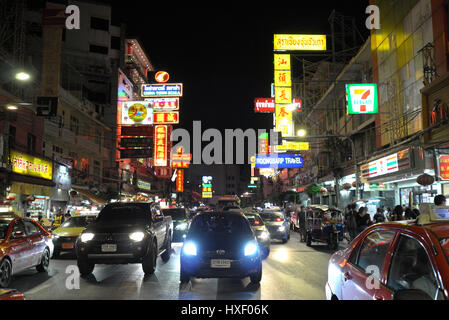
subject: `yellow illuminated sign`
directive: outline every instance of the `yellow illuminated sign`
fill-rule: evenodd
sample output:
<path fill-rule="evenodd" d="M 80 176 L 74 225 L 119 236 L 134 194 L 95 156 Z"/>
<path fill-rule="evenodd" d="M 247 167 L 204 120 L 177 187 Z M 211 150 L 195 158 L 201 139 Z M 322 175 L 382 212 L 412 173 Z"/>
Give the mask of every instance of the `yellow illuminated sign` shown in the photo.
<path fill-rule="evenodd" d="M 278 34 L 274 34 L 274 50 L 285 51 L 326 51 L 327 47 L 326 42 L 326 35 L 312 35 Z"/>
<path fill-rule="evenodd" d="M 279 151 L 309 151 L 310 147 L 309 142 L 285 142 L 281 145 L 276 146 L 276 150 Z"/>
<path fill-rule="evenodd" d="M 292 88 L 290 87 L 275 87 L 275 103 L 278 104 L 292 104 Z"/>
<path fill-rule="evenodd" d="M 291 75 L 291 71 L 281 70 L 283 71 L 275 70 L 274 75 L 275 87 L 290 87 L 292 86 Z"/>
<path fill-rule="evenodd" d="M 288 54 L 274 54 L 274 69 L 277 70 L 291 70 L 291 62 L 290 55 Z"/>
<path fill-rule="evenodd" d="M 282 120 L 291 120 L 293 119 L 292 114 L 293 113 L 287 110 L 287 109 L 289 105 L 287 104 L 277 104 L 275 105 L 276 117 L 276 122 Z"/>
<path fill-rule="evenodd" d="M 294 136 L 294 124 L 292 120 L 276 120 L 276 124 L 275 129 L 277 132 L 281 132 L 282 136 L 285 137 L 290 137 Z"/>
<path fill-rule="evenodd" d="M 32 176 L 49 180 L 52 180 L 52 171 L 53 167 L 52 162 L 36 157 L 11 150 L 10 157 L 11 161 L 12 171 L 19 174 L 24 175 Z"/>

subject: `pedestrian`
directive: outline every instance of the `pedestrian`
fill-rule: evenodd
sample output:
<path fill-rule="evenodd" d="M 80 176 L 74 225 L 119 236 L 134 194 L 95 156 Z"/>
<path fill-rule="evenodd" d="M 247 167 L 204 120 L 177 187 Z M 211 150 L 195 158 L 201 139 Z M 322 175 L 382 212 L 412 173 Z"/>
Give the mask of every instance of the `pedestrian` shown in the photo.
<path fill-rule="evenodd" d="M 357 216 L 357 221 L 356 219 L 357 225 L 357 232 L 358 234 L 362 232 L 364 230 L 371 224 L 370 217 L 368 213 L 367 207 L 360 207 Z"/>
<path fill-rule="evenodd" d="M 26 213 L 26 218 L 30 218 L 31 217 L 31 213 L 29 212 Z"/>
<path fill-rule="evenodd" d="M 404 220 L 403 215 L 403 211 L 404 213 L 403 207 L 399 205 L 398 205 L 393 209 L 392 216 L 392 221 L 400 221 Z"/>
<path fill-rule="evenodd" d="M 350 241 L 356 237 L 357 233 L 357 226 L 356 217 L 357 213 L 355 209 L 357 205 L 353 204 L 349 204 L 347 207 L 347 211 L 345 217 L 345 226 L 349 235 L 349 239 L 348 240 Z"/>
<path fill-rule="evenodd" d="M 386 221 L 386 219 L 384 213 L 384 209 L 382 208 L 378 208 L 376 213 L 373 218 L 374 219 L 374 223 L 382 223 Z"/>
<path fill-rule="evenodd" d="M 420 211 L 417 209 L 415 208 L 411 211 L 413 211 L 413 219 L 417 219 L 420 215 Z"/>
<path fill-rule="evenodd" d="M 413 218 L 413 213 L 411 209 L 412 208 L 407 207 L 405 210 L 404 214 L 405 216 L 405 220 L 412 220 Z"/>
<path fill-rule="evenodd" d="M 446 197 L 443 195 L 438 195 L 436 196 L 435 196 L 434 200 L 434 204 L 437 206 L 445 206 L 446 202 Z"/>

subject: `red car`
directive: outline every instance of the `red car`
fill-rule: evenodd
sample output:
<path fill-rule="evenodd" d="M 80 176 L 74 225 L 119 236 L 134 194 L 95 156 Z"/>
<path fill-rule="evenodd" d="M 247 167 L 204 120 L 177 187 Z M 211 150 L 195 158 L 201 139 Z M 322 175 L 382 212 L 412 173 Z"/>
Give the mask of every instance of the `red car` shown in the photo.
<path fill-rule="evenodd" d="M 328 280 L 326 286 L 326 299 L 332 300 L 449 300 L 449 207 L 434 207 L 430 205 L 422 205 L 420 217 L 415 221 L 394 222 L 373 225 L 361 233 L 352 241 L 347 249 L 337 252 L 331 257 L 328 268 Z"/>
<path fill-rule="evenodd" d="M 0 289 L 0 300 L 25 300 L 24 295 L 21 293 L 14 289 Z"/>
<path fill-rule="evenodd" d="M 50 259 L 53 253 L 54 248 L 51 234 L 36 222 L 28 218 L 21 218 L 14 215 L 0 214 L 0 288 L 7 288 L 11 281 L 12 276 L 28 268 L 35 267 L 40 272 L 46 272 L 48 268 Z"/>

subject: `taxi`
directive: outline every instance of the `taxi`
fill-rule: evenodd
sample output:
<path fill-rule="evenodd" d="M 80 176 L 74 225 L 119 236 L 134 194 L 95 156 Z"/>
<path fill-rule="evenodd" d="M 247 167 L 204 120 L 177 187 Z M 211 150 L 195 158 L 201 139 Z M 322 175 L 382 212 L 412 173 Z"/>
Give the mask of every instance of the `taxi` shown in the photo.
<path fill-rule="evenodd" d="M 449 300 L 449 207 L 436 207 L 430 204 L 420 204 L 421 215 L 416 220 L 376 224 L 368 228 L 356 237 L 345 250 L 338 251 L 331 257 L 328 267 L 328 279 L 325 290 L 327 300 Z"/>
<path fill-rule="evenodd" d="M 67 220 L 59 227 L 52 232 L 53 236 L 54 251 L 53 258 L 57 258 L 61 252 L 66 251 L 75 252 L 75 244 L 78 237 L 88 224 L 96 219 L 97 215 L 76 215 L 71 217 Z"/>
<path fill-rule="evenodd" d="M 248 220 L 256 236 L 259 246 L 261 254 L 262 259 L 265 260 L 269 256 L 270 252 L 270 247 L 271 241 L 270 234 L 261 217 L 257 213 L 246 211 L 244 214 Z"/>

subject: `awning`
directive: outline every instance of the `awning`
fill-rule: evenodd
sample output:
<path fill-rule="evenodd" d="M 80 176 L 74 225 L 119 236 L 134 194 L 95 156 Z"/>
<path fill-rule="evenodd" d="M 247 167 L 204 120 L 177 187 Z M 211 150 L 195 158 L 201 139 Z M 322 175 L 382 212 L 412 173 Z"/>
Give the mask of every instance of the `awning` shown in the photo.
<path fill-rule="evenodd" d="M 91 200 L 93 202 L 97 204 L 102 205 L 107 203 L 107 201 L 98 197 L 89 191 L 80 188 L 72 187 L 72 189 Z"/>

